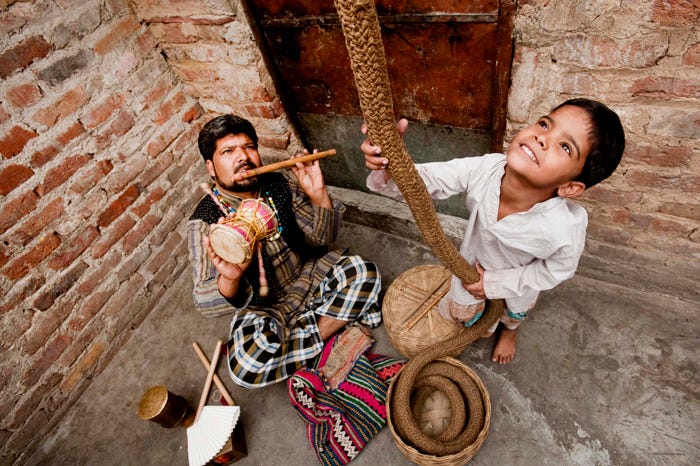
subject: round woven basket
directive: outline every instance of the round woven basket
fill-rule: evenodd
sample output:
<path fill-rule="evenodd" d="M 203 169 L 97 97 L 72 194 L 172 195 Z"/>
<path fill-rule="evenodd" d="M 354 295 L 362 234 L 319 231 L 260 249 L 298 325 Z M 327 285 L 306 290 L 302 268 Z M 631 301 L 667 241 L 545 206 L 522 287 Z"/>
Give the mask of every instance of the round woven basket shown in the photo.
<path fill-rule="evenodd" d="M 389 339 L 395 349 L 405 357 L 411 358 L 424 349 L 447 340 L 465 331 L 466 328 L 445 319 L 439 314 L 438 304 L 442 296 L 449 288 L 452 273 L 445 267 L 438 265 L 420 265 L 405 271 L 395 279 L 385 294 L 382 307 L 383 322 Z M 456 357 L 459 353 L 448 355 Z"/>
<path fill-rule="evenodd" d="M 481 447 L 489 430 L 491 413 L 491 404 L 489 395 L 480 377 L 472 370 L 460 361 L 449 357 L 437 359 L 440 361 L 447 362 L 463 371 L 474 381 L 478 388 L 481 395 L 484 407 L 484 422 L 483 427 L 474 442 L 459 452 L 451 455 L 438 456 L 422 453 L 412 446 L 405 443 L 402 438 L 398 435 L 394 427 L 391 410 L 392 389 L 397 378 L 396 376 L 388 388 L 386 407 L 388 424 L 393 438 L 397 447 L 408 460 L 420 465 L 442 466 L 455 465 L 463 465 L 467 463 L 474 457 Z"/>

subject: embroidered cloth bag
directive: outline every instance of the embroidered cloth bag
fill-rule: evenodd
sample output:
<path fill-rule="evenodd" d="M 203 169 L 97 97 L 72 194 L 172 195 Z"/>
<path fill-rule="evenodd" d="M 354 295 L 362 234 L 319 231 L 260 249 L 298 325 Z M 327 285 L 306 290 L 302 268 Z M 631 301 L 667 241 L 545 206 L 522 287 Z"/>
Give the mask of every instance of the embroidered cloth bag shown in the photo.
<path fill-rule="evenodd" d="M 326 344 L 314 366 L 297 371 L 288 381 L 289 394 L 292 405 L 306 425 L 307 437 L 319 460 L 324 465 L 344 465 L 356 457 L 362 449 L 386 424 L 386 395 L 391 381 L 404 365 L 405 361 L 367 352 L 374 342 L 368 331 L 359 325 L 350 325 L 343 333 L 333 336 Z"/>

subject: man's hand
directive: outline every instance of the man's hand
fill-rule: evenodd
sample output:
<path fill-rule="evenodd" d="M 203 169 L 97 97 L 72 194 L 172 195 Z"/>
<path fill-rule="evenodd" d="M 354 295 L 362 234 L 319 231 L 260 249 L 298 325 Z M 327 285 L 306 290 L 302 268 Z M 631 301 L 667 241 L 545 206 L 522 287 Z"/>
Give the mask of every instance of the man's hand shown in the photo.
<path fill-rule="evenodd" d="M 365 139 L 361 145 L 360 148 L 364 155 L 365 159 L 365 165 L 368 169 L 375 170 L 385 170 L 389 164 L 389 160 L 381 155 L 382 152 L 381 147 L 373 145 L 369 139 Z M 396 127 L 402 138 L 408 126 L 408 120 L 404 119 L 401 119 L 397 122 Z M 363 122 L 361 129 L 362 134 L 367 135 L 368 131 L 367 125 Z M 385 171 L 385 180 L 387 181 L 391 178 Z"/>
<path fill-rule="evenodd" d="M 314 205 L 330 209 L 332 208 L 332 203 L 326 189 L 325 183 L 319 161 L 316 160 L 311 162 L 305 163 L 300 162 L 291 168 L 292 173 L 294 174 L 300 186 Z M 309 153 L 305 149 L 302 154 L 298 154 L 294 157 L 300 157 Z M 318 151 L 314 149 L 314 154 Z"/>
<path fill-rule="evenodd" d="M 463 286 L 474 298 L 483 300 L 486 299 L 483 282 L 484 276 L 484 269 L 480 265 L 477 260 L 475 263 L 475 268 L 479 274 L 481 278 L 477 282 L 470 284 L 462 283 Z"/>
<path fill-rule="evenodd" d="M 251 259 L 241 264 L 235 264 L 225 260 L 215 253 L 212 247 L 208 236 L 203 236 L 203 245 L 207 251 L 214 266 L 219 273 L 217 283 L 219 290 L 224 297 L 231 298 L 236 295 L 240 281 L 245 271 L 248 267 L 251 261 Z"/>

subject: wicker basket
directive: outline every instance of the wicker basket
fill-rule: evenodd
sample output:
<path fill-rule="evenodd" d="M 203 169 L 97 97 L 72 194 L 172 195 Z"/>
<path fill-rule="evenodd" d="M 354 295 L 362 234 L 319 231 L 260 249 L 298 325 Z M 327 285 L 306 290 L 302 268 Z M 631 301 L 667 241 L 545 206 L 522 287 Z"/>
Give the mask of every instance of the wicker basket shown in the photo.
<path fill-rule="evenodd" d="M 442 466 L 463 465 L 467 463 L 474 457 L 481 447 L 489 430 L 491 414 L 491 405 L 489 395 L 480 377 L 472 370 L 460 361 L 453 358 L 446 357 L 437 360 L 454 365 L 465 372 L 476 384 L 481 394 L 484 407 L 484 423 L 482 429 L 473 443 L 460 452 L 451 455 L 439 456 L 431 455 L 422 453 L 412 446 L 405 443 L 397 433 L 394 427 L 390 408 L 392 396 L 392 391 L 394 384 L 398 377 L 395 377 L 388 390 L 386 403 L 387 417 L 388 424 L 393 438 L 397 447 L 408 460 L 420 465 Z"/>
<path fill-rule="evenodd" d="M 424 349 L 447 340 L 467 330 L 466 328 L 445 319 L 439 314 L 438 304 L 443 295 L 449 290 L 451 273 L 447 268 L 439 265 L 420 265 L 404 272 L 396 278 L 386 292 L 382 308 L 383 322 L 389 339 L 395 349 L 405 357 L 411 358 Z M 459 353 L 448 355 L 456 357 Z"/>

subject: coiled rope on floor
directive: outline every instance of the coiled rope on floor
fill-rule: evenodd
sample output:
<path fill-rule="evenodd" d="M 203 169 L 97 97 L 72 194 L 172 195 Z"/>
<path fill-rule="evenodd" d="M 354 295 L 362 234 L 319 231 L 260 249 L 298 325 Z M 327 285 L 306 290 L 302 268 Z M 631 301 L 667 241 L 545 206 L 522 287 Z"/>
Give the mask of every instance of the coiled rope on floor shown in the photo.
<path fill-rule="evenodd" d="M 397 431 L 403 440 L 425 453 L 438 456 L 450 455 L 465 449 L 474 442 L 484 425 L 484 410 L 481 395 L 473 380 L 454 367 L 435 360 L 450 354 L 457 354 L 487 331 L 498 319 L 505 308 L 502 300 L 488 301 L 485 313 L 477 323 L 457 336 L 427 349 L 409 361 L 403 369 L 395 383 L 390 403 L 390 411 Z M 395 126 L 392 96 L 378 18 L 373 0 L 333 0 L 337 9 L 346 43 L 364 120 L 368 128 L 368 136 L 373 143 L 382 147 L 383 155 L 389 159 L 388 170 L 405 199 L 424 239 L 435 255 L 449 270 L 466 283 L 473 283 L 479 280 L 479 274 L 465 260 L 446 236 L 440 225 L 429 194 L 412 161 Z M 442 434 L 434 438 L 424 433 L 413 417 L 410 406 L 412 391 L 427 385 L 442 390 L 450 400 L 452 412 L 450 424 Z M 466 399 L 468 410 L 463 406 Z"/>

